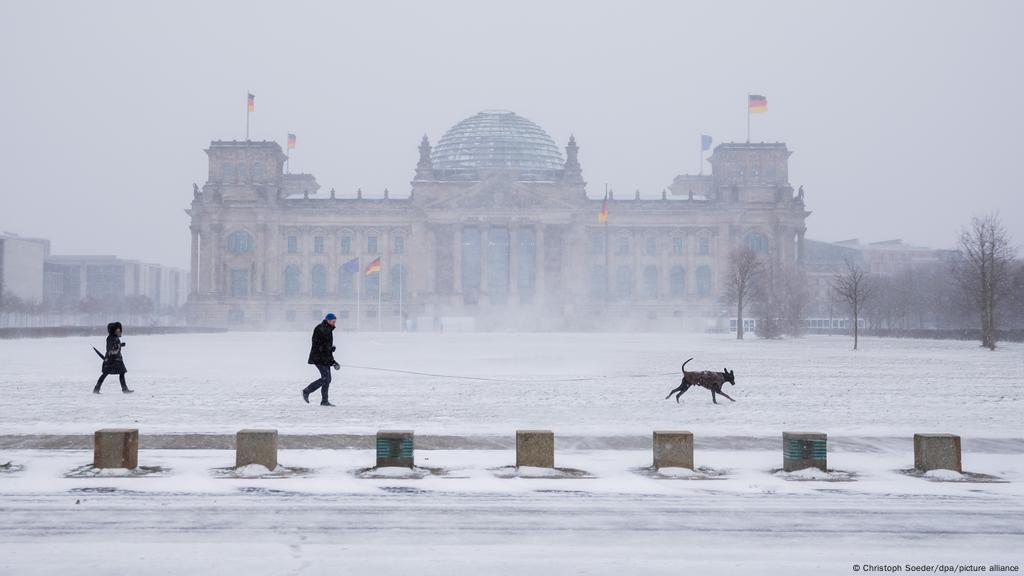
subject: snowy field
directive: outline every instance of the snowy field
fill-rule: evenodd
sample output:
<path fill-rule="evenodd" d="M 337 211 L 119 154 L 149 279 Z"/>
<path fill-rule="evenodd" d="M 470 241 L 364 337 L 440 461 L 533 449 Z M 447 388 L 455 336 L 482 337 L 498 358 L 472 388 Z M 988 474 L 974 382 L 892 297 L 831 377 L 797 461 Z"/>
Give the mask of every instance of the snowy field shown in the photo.
<path fill-rule="evenodd" d="M 992 353 L 970 342 L 864 338 L 860 352 L 851 352 L 848 337 L 811 337 L 795 340 L 738 342 L 728 335 L 659 334 L 335 334 L 342 364 L 448 375 L 429 376 L 348 368 L 336 373 L 330 396 L 338 408 L 326 409 L 302 403 L 299 390 L 318 375 L 306 362 L 310 335 L 303 333 L 240 333 L 133 337 L 129 329 L 125 336 L 129 384 L 137 393 L 120 395 L 116 378 L 108 378 L 99 397 L 90 393 L 101 366 L 90 346 L 103 347 L 100 337 L 0 341 L 0 434 L 91 434 L 96 428 L 131 425 L 145 433 L 232 432 L 249 427 L 277 428 L 282 434 L 311 433 L 371 434 L 380 429 L 414 429 L 418 434 L 510 435 L 518 428 L 550 428 L 563 435 L 648 436 L 653 429 L 688 429 L 702 436 L 775 436 L 784 429 L 817 430 L 836 436 L 904 436 L 917 432 L 936 431 L 988 438 L 1024 436 L 1024 344 L 1007 344 Z M 709 391 L 691 388 L 678 404 L 664 396 L 678 384 L 680 363 L 694 356 L 687 369 L 735 370 L 737 385 L 725 389 L 737 401 L 712 405 Z"/>
<path fill-rule="evenodd" d="M 424 373 L 429 375 L 350 368 L 335 373 L 331 409 L 303 403 L 298 391 L 316 375 L 306 363 L 308 334 L 252 333 L 131 337 L 125 352 L 133 395 L 122 395 L 109 377 L 101 396 L 90 394 L 100 365 L 90 348 L 102 341 L 82 338 L 0 341 L 0 574 L 10 574 L 395 574 L 854 574 L 854 565 L 1024 564 L 1024 400 L 1024 346 L 1008 344 L 992 354 L 969 342 L 864 339 L 855 354 L 847 337 L 812 337 L 789 341 L 736 341 L 725 335 L 618 334 L 338 334 L 339 359 L 343 364 Z M 679 470 L 653 477 L 649 449 L 581 449 L 559 442 L 555 466 L 578 470 L 581 477 L 515 477 L 513 449 L 416 450 L 417 478 L 392 469 L 364 477 L 375 456 L 370 449 L 282 449 L 279 462 L 295 472 L 274 479 L 232 474 L 233 451 L 146 449 L 146 434 L 229 433 L 248 427 L 274 427 L 284 434 L 373 434 L 377 429 L 410 428 L 421 438 L 436 435 L 511 439 L 516 428 L 551 428 L 560 437 L 607 447 L 635 446 L 656 429 L 690 429 L 697 435 L 696 476 Z M 92 451 L 26 449 L 36 438 L 90 434 L 99 427 L 137 426 L 142 436 L 141 475 L 83 473 Z M 941 472 L 923 478 L 903 472 L 913 465 L 912 432 L 952 432 L 964 436 L 963 468 L 984 478 Z M 780 474 L 782 430 L 815 430 L 830 433 L 829 474 Z M 734 369 L 739 384 L 726 389 L 738 402 L 714 405 L 704 389 L 690 390 L 681 405 L 663 398 L 678 382 L 679 363 L 694 355 L 689 368 Z"/>

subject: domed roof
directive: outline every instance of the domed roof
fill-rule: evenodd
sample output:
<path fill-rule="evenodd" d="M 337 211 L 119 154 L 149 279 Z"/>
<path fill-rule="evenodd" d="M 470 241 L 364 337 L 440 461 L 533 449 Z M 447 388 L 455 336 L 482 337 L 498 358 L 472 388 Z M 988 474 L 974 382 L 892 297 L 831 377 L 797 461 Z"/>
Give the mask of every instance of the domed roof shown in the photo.
<path fill-rule="evenodd" d="M 476 173 L 480 168 L 510 168 L 537 175 L 563 169 L 564 160 L 559 150 L 549 135 L 535 123 L 512 112 L 500 110 L 487 110 L 458 122 L 442 137 L 432 151 L 431 159 L 435 172 L 452 175 Z"/>

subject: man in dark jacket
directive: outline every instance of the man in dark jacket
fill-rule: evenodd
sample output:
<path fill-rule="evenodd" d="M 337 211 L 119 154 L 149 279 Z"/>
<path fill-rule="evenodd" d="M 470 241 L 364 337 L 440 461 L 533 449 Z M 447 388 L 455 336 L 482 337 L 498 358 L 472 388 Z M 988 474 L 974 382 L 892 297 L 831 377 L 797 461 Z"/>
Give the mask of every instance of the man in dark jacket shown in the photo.
<path fill-rule="evenodd" d="M 321 390 L 321 406 L 335 406 L 328 401 L 329 386 L 331 382 L 331 374 L 329 370 L 333 367 L 336 371 L 341 366 L 334 360 L 333 353 L 336 349 L 333 343 L 333 331 L 336 325 L 336 316 L 332 313 L 328 313 L 323 321 L 313 329 L 311 348 L 308 363 L 315 366 L 319 370 L 320 378 L 310 384 L 302 390 L 302 396 L 305 402 L 309 404 L 309 395 L 319 389 Z"/>
<path fill-rule="evenodd" d="M 125 377 L 126 370 L 121 351 L 125 344 L 120 341 L 120 337 L 122 334 L 122 326 L 120 322 L 113 322 L 108 324 L 108 336 L 106 340 L 106 352 L 103 357 L 102 372 L 94 388 L 93 393 L 100 394 L 101 386 L 107 376 L 111 374 L 118 374 L 122 392 L 127 394 L 134 392 L 127 387 Z"/>

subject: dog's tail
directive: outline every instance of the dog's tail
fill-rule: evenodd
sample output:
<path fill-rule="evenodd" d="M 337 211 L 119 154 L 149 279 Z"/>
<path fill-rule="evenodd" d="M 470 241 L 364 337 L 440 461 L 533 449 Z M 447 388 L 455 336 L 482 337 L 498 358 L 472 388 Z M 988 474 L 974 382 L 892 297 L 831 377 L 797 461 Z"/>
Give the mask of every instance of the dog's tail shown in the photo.
<path fill-rule="evenodd" d="M 688 362 L 692 360 L 693 359 L 691 356 L 691 358 L 687 360 L 683 363 L 681 368 L 681 372 L 685 371 L 685 366 Z"/>

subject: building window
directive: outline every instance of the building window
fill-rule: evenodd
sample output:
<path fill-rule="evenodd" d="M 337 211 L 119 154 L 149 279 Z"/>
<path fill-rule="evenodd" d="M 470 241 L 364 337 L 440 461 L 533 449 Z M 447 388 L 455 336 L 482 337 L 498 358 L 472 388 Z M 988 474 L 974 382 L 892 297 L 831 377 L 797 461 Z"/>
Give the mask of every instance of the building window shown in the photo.
<path fill-rule="evenodd" d="M 591 255 L 604 255 L 605 251 L 605 234 L 591 234 L 590 251 Z"/>
<path fill-rule="evenodd" d="M 618 299 L 627 299 L 632 296 L 633 288 L 633 274 L 632 269 L 628 266 L 623 265 L 616 270 L 615 285 L 615 294 Z"/>
<path fill-rule="evenodd" d="M 674 266 L 670 272 L 670 295 L 674 298 L 679 298 L 685 296 L 685 269 L 680 266 Z"/>
<path fill-rule="evenodd" d="M 393 253 L 396 255 L 405 255 L 405 240 L 404 236 L 400 235 L 396 235 L 393 239 Z"/>
<path fill-rule="evenodd" d="M 509 258 L 510 238 L 508 228 L 494 227 L 487 232 L 486 263 L 486 277 L 488 293 L 492 304 L 503 304 L 507 302 L 509 287 Z"/>
<path fill-rule="evenodd" d="M 399 264 L 391 267 L 389 276 L 391 297 L 395 300 L 402 300 L 407 299 L 408 291 L 408 278 L 406 266 Z"/>
<path fill-rule="evenodd" d="M 287 236 L 287 253 L 298 253 L 298 238 L 295 236 Z"/>
<path fill-rule="evenodd" d="M 681 237 L 673 237 L 672 242 L 672 253 L 676 256 L 680 256 L 684 254 L 684 239 Z"/>
<path fill-rule="evenodd" d="M 375 235 L 368 235 L 367 238 L 367 254 L 377 254 L 378 250 L 378 237 Z"/>
<path fill-rule="evenodd" d="M 264 178 L 265 172 L 263 163 L 255 162 L 252 167 L 252 174 L 254 179 L 261 180 Z"/>
<path fill-rule="evenodd" d="M 324 254 L 324 236 L 316 236 L 314 239 L 314 254 Z"/>
<path fill-rule="evenodd" d="M 233 298 L 248 298 L 250 290 L 250 277 L 248 269 L 232 269 L 230 275 L 230 293 Z"/>
<path fill-rule="evenodd" d="M 380 288 L 380 279 L 381 273 L 379 272 L 366 276 L 363 285 L 365 290 L 364 295 L 369 296 L 377 296 Z"/>
<path fill-rule="evenodd" d="M 238 170 L 238 179 L 241 181 L 248 180 L 248 170 L 246 164 L 238 164 L 237 168 Z"/>
<path fill-rule="evenodd" d="M 706 237 L 701 237 L 698 242 L 698 255 L 710 255 L 710 239 Z"/>
<path fill-rule="evenodd" d="M 629 255 L 630 251 L 630 241 L 629 237 L 625 236 L 620 236 L 617 241 L 616 254 L 622 256 Z"/>
<path fill-rule="evenodd" d="M 228 181 L 233 180 L 235 177 L 234 165 L 230 163 L 225 163 L 222 167 L 222 181 Z"/>
<path fill-rule="evenodd" d="M 347 270 L 343 265 L 339 270 L 338 283 L 338 291 L 341 296 L 348 297 L 354 296 L 356 292 L 355 284 L 358 271 Z"/>
<path fill-rule="evenodd" d="M 254 244 L 252 236 L 247 231 L 235 231 L 228 236 L 227 247 L 229 253 L 236 254 L 248 253 L 253 250 Z"/>
<path fill-rule="evenodd" d="M 653 266 L 646 266 L 643 272 L 643 289 L 642 296 L 647 299 L 653 299 L 657 297 L 658 293 L 659 273 L 657 267 Z"/>
<path fill-rule="evenodd" d="M 652 237 L 647 237 L 645 243 L 645 254 L 649 256 L 655 256 L 657 253 L 657 243 L 656 238 Z"/>
<path fill-rule="evenodd" d="M 523 227 L 518 229 L 518 254 L 516 280 L 521 302 L 531 302 L 535 291 L 536 275 L 536 241 L 535 232 L 532 227 Z"/>
<path fill-rule="evenodd" d="M 343 236 L 340 241 L 340 250 L 341 254 L 346 255 L 351 253 L 352 247 L 352 240 L 351 236 Z"/>
<path fill-rule="evenodd" d="M 326 268 L 322 265 L 317 265 L 313 267 L 311 274 L 311 285 L 312 295 L 315 297 L 324 297 L 327 293 L 327 273 Z"/>
<path fill-rule="evenodd" d="M 764 235 L 755 232 L 748 235 L 746 244 L 749 249 L 757 253 L 765 253 L 768 249 L 768 241 Z"/>
<path fill-rule="evenodd" d="M 701 297 L 707 297 L 711 295 L 712 289 L 711 269 L 707 266 L 699 266 L 696 272 L 697 295 Z"/>
<path fill-rule="evenodd" d="M 591 266 L 590 289 L 590 295 L 596 299 L 604 298 L 607 290 L 607 280 L 605 267 L 600 265 Z"/>
<path fill-rule="evenodd" d="M 299 268 L 295 265 L 289 265 L 285 270 L 285 296 L 297 296 L 299 293 L 301 288 Z"/>

